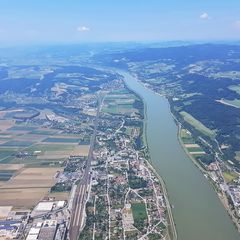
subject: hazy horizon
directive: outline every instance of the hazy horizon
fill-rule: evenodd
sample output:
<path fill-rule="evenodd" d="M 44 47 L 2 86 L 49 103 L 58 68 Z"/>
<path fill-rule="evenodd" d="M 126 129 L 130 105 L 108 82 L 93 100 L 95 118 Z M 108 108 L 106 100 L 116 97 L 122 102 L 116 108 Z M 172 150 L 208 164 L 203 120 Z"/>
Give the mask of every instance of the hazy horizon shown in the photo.
<path fill-rule="evenodd" d="M 169 2 L 153 0 L 150 2 L 145 0 L 139 1 L 133 0 L 130 2 L 126 0 L 119 1 L 101 0 L 103 1 L 91 0 L 83 3 L 71 0 L 58 1 L 54 0 L 50 2 L 45 0 L 37 1 L 24 0 L 20 1 L 15 0 L 9 1 L 3 0 L 0 4 L 0 45 L 48 44 L 67 44 L 109 42 L 137 42 L 184 41 L 237 41 L 240 37 L 240 18 L 239 13 L 240 5 L 240 1 L 234 0 L 230 2 L 226 2 L 214 0 L 210 1 L 204 0 L 200 2 L 170 0 Z"/>

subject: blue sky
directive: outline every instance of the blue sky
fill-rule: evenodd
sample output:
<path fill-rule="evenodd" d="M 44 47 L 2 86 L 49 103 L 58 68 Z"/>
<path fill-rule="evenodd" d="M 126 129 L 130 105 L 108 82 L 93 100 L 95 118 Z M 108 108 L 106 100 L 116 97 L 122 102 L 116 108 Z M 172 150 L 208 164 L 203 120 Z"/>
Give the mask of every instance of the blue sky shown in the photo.
<path fill-rule="evenodd" d="M 158 0 L 0 0 L 0 43 L 4 44 L 59 43 L 86 42 L 113 41 L 139 41 L 184 40 L 240 40 L 240 0 Z"/>

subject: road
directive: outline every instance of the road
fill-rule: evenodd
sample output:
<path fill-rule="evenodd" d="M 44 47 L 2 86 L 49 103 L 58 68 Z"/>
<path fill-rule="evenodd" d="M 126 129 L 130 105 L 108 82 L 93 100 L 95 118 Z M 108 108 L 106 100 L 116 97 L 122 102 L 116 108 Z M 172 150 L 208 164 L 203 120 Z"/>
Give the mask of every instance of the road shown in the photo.
<path fill-rule="evenodd" d="M 93 154 L 94 146 L 96 138 L 100 112 L 102 101 L 102 100 L 101 96 L 98 100 L 98 106 L 96 118 L 94 124 L 94 130 L 93 134 L 91 138 L 90 147 L 84 174 L 80 182 L 77 187 L 73 202 L 72 213 L 70 225 L 69 230 L 69 234 L 70 240 L 77 240 L 82 229 L 83 229 L 85 217 L 85 209 L 87 198 L 88 193 L 87 189 L 90 187 L 91 173 L 90 174 L 91 168 L 91 162 L 93 158 Z"/>

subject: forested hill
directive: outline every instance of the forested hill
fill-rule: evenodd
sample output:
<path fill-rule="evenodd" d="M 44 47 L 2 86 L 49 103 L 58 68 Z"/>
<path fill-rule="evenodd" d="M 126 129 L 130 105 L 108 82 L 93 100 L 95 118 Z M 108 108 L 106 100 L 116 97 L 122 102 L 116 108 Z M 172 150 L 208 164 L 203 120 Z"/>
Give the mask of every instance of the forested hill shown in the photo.
<path fill-rule="evenodd" d="M 205 139 L 212 144 L 216 151 L 219 150 L 224 160 L 230 160 L 234 165 L 240 169 L 240 68 L 240 46 L 213 44 L 204 44 L 200 45 L 195 45 L 178 47 L 158 48 L 144 48 L 127 51 L 97 54 L 93 60 L 104 65 L 126 69 L 137 75 L 140 80 L 147 86 L 155 91 L 165 95 L 169 99 L 173 113 L 183 125 L 193 133 L 196 138 L 201 137 Z M 202 160 L 208 164 L 214 161 L 214 157 L 210 153 L 210 158 Z M 201 124 L 209 131 L 202 131 L 202 129 L 196 126 L 196 122 Z M 215 138 L 219 144 L 216 143 Z"/>

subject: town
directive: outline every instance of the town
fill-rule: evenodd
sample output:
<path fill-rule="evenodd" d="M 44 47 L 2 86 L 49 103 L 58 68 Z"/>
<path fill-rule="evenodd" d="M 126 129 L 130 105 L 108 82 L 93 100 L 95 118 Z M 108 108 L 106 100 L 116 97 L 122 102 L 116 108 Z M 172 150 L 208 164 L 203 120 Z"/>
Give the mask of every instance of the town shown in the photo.
<path fill-rule="evenodd" d="M 104 97 L 101 117 L 96 138 L 96 142 L 93 155 L 91 177 L 91 192 L 89 192 L 88 200 L 86 210 L 87 214 L 86 223 L 80 236 L 81 239 L 162 239 L 168 236 L 168 228 L 166 199 L 161 185 L 157 175 L 149 166 L 149 157 L 147 149 L 142 143 L 143 126 L 142 115 L 134 109 L 128 109 L 127 114 L 112 114 L 106 107 L 104 102 L 123 101 L 129 101 L 126 95 L 128 94 L 123 85 L 117 88 Z M 122 107 L 121 112 L 127 111 Z"/>
<path fill-rule="evenodd" d="M 0 166 L 1 182 L 0 191 L 2 197 L 0 201 L 0 237 L 4 239 L 50 240 L 81 239 L 171 239 L 171 228 L 174 223 L 170 220 L 171 208 L 163 182 L 152 166 L 149 152 L 144 133 L 144 108 L 142 100 L 133 92 L 128 89 L 120 76 L 110 72 L 104 74 L 95 69 L 97 77 L 91 76 L 91 85 L 94 81 L 97 90 L 89 89 L 84 81 L 84 87 L 79 88 L 58 82 L 53 85 L 50 92 L 45 96 L 40 97 L 43 105 L 50 99 L 55 103 L 51 109 L 31 107 L 17 108 L 18 100 L 27 106 L 31 103 L 26 94 L 20 101 L 15 93 L 16 106 L 11 108 L 3 108 L 1 112 L 1 139 L 3 155 Z M 83 77 L 87 77 L 83 74 L 57 73 L 55 78 L 59 80 L 60 75 L 68 79 Z M 17 195 L 16 187 L 21 189 L 21 194 Z M 60 104 L 58 109 L 55 104 Z M 13 191 L 10 196 L 9 190 Z"/>

